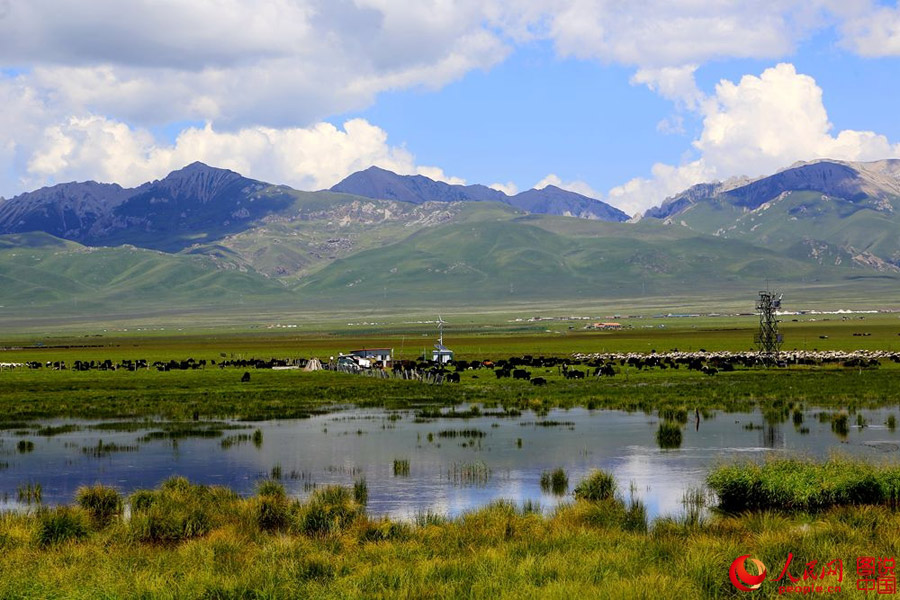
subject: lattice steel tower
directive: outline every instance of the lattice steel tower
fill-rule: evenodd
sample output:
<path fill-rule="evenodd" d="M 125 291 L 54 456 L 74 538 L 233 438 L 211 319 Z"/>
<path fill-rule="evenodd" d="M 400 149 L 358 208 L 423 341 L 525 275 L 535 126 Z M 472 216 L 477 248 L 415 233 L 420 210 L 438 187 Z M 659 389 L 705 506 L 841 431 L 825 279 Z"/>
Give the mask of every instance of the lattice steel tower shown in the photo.
<path fill-rule="evenodd" d="M 776 292 L 759 291 L 759 298 L 756 305 L 756 309 L 759 315 L 759 328 L 754 340 L 760 352 L 765 355 L 776 356 L 779 352 L 784 337 L 778 331 L 778 321 L 776 317 L 776 311 L 781 308 L 782 294 L 776 296 Z"/>

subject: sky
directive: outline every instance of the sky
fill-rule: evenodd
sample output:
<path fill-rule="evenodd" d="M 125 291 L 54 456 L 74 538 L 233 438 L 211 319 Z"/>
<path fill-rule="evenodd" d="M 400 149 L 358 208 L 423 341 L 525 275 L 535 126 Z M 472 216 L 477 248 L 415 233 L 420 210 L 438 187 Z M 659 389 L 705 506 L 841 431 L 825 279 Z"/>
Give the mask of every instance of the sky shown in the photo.
<path fill-rule="evenodd" d="M 159 178 L 196 160 L 262 180 L 308 190 L 328 188 L 353 172 L 375 165 L 403 174 L 420 174 L 451 183 L 482 183 L 510 193 L 552 184 L 603 200 L 635 215 L 696 183 L 766 175 L 800 161 L 824 158 L 858 161 L 900 157 L 900 6 L 873 0 L 411 0 L 97 0 L 0 0 L 0 197 L 62 182 L 92 180 L 131 186 Z"/>

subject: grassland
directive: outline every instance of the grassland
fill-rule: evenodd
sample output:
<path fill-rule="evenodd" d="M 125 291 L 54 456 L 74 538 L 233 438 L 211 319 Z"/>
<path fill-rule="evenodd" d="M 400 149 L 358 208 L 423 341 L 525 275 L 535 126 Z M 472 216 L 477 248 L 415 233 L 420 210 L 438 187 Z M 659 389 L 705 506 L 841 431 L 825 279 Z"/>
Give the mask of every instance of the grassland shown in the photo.
<path fill-rule="evenodd" d="M 285 496 L 277 484 L 263 484 L 256 495 L 245 499 L 225 489 L 196 486 L 178 478 L 122 499 L 100 488 L 81 491 L 72 506 L 0 514 L 0 598 L 399 598 L 570 598 L 731 598 L 739 594 L 727 579 L 730 562 L 746 553 L 763 561 L 775 578 L 792 552 L 792 574 L 800 575 L 806 562 L 844 560 L 843 591 L 828 597 L 856 597 L 854 567 L 857 556 L 895 556 L 900 545 L 900 514 L 895 509 L 898 474 L 895 465 L 784 463 L 752 467 L 725 465 L 710 475 L 710 484 L 724 498 L 746 498 L 739 514 L 701 512 L 702 493 L 690 498 L 684 515 L 648 522 L 639 502 L 629 500 L 610 478 L 567 482 L 571 501 L 551 513 L 499 501 L 453 520 L 424 513 L 413 523 L 370 518 L 365 512 L 366 483 L 359 480 L 353 489 L 323 488 L 302 504 Z M 799 406 L 849 410 L 897 404 L 900 365 L 887 363 L 877 368 L 809 367 L 740 369 L 710 377 L 695 371 L 621 368 L 615 377 L 568 382 L 555 371 L 534 373 L 548 378 L 548 386 L 537 388 L 524 381 L 497 380 L 490 371 L 464 371 L 460 384 L 437 386 L 324 372 L 252 370 L 250 382 L 239 381 L 244 369 L 212 367 L 194 371 L 85 372 L 17 369 L 0 371 L 0 410 L 4 427 L 16 428 L 58 417 L 137 419 L 156 417 L 178 422 L 221 418 L 260 419 L 301 416 L 348 405 L 437 410 L 468 403 L 540 412 L 552 407 L 614 408 L 678 416 L 692 410 L 745 411 L 758 406 L 769 420 L 786 421 Z M 358 347 L 392 346 L 399 358 L 414 358 L 433 342 L 432 324 L 348 325 L 320 325 L 300 333 L 187 331 L 72 331 L 47 335 L 11 334 L 0 340 L 0 362 L 195 358 L 202 359 L 329 356 Z M 633 327 L 616 333 L 580 332 L 577 321 L 511 322 L 477 318 L 455 327 L 445 341 L 465 360 L 527 355 L 569 356 L 573 352 L 693 350 L 746 350 L 752 337 L 753 319 L 670 319 L 625 321 Z M 891 349 L 900 345 L 900 321 L 895 314 L 844 321 L 837 317 L 784 323 L 789 347 L 828 349 Z M 779 584 L 767 582 L 755 596 L 776 597 Z"/>
<path fill-rule="evenodd" d="M 501 501 L 451 520 L 424 513 L 413 524 L 366 517 L 363 496 L 345 488 L 322 488 L 303 504 L 287 498 L 278 484 L 263 481 L 256 496 L 243 499 L 225 489 L 197 486 L 178 478 L 168 480 L 157 490 L 140 490 L 127 499 L 131 516 L 123 518 L 123 502 L 112 490 L 95 487 L 79 491 L 77 505 L 0 516 L 0 598 L 523 598 L 730 598 L 739 595 L 728 579 L 730 562 L 746 553 L 763 561 L 773 580 L 792 553 L 791 575 L 800 578 L 807 562 L 844 561 L 842 592 L 827 596 L 841 598 L 864 597 L 856 588 L 855 562 L 858 556 L 894 557 L 900 544 L 900 513 L 883 506 L 840 506 L 819 513 L 758 511 L 734 515 L 698 513 L 696 500 L 684 516 L 647 522 L 639 503 L 625 500 L 609 477 L 601 474 L 577 485 L 575 498 L 548 515 Z M 756 596 L 775 597 L 787 581 L 766 581 Z M 838 584 L 835 575 L 821 580 L 822 585 Z"/>
<path fill-rule="evenodd" d="M 897 403 L 896 382 L 900 366 L 889 362 L 876 369 L 848 369 L 838 366 L 779 369 L 742 369 L 709 377 L 695 371 L 622 368 L 614 378 L 565 381 L 555 368 L 534 370 L 550 383 L 538 389 L 523 381 L 497 380 L 490 370 L 465 371 L 459 385 L 435 386 L 404 380 L 378 380 L 335 373 L 253 370 L 250 383 L 240 382 L 243 369 L 209 367 L 194 371 L 86 372 L 18 369 L 0 371 L 0 412 L 4 421 L 15 422 L 58 417 L 107 418 L 160 417 L 171 419 L 210 418 L 262 419 L 301 416 L 350 404 L 399 408 L 479 402 L 491 406 L 524 409 L 581 406 L 649 411 L 664 408 L 747 410 L 759 405 L 765 412 L 782 413 L 795 404 L 849 409 Z M 335 333 L 276 334 L 269 331 L 220 335 L 162 332 L 109 332 L 101 337 L 60 335 L 0 340 L 0 362 L 99 360 L 109 359 L 184 360 L 316 356 L 324 358 L 359 347 L 393 347 L 398 358 L 415 358 L 433 342 L 430 325 L 409 325 L 406 335 L 389 326 L 368 326 L 365 334 L 346 326 Z M 666 328 L 636 326 L 620 332 L 604 333 L 569 330 L 567 322 L 486 324 L 474 322 L 445 338 L 461 359 L 489 359 L 523 355 L 570 356 L 573 351 L 587 352 L 746 349 L 752 336 L 753 320 L 668 319 Z M 890 349 L 900 346 L 900 321 L 895 314 L 875 318 L 790 323 L 787 343 L 811 349 Z M 872 335 L 862 337 L 852 335 L 863 331 Z"/>

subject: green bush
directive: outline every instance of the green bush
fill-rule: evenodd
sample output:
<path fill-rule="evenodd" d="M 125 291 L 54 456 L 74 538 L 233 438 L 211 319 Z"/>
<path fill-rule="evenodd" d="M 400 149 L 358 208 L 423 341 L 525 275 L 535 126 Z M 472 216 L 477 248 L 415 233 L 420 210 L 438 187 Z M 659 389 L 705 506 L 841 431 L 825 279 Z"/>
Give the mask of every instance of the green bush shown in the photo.
<path fill-rule="evenodd" d="M 598 501 L 610 499 L 614 497 L 617 486 L 614 477 L 610 474 L 598 469 L 594 471 L 590 474 L 575 487 L 574 494 L 576 498 L 591 501 Z"/>

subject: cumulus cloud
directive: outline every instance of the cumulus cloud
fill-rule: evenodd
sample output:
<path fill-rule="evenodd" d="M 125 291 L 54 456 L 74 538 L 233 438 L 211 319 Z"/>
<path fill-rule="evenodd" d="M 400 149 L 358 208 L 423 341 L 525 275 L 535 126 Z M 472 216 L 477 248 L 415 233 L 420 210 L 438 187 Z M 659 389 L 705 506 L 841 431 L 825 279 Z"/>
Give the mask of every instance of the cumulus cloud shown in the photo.
<path fill-rule="evenodd" d="M 131 181 L 196 159 L 232 165 L 249 174 L 304 187 L 321 185 L 370 156 L 407 172 L 420 172 L 410 153 L 368 134 L 330 127 L 323 119 L 369 106 L 381 91 L 411 88 L 437 89 L 477 69 L 488 70 L 505 59 L 517 44 L 549 39 L 559 55 L 635 67 L 632 81 L 674 101 L 678 111 L 695 111 L 704 118 L 704 134 L 695 144 L 703 165 L 686 173 L 725 173 L 747 158 L 755 169 L 792 153 L 776 148 L 778 141 L 755 139 L 764 147 L 755 154 L 737 148 L 753 109 L 739 100 L 753 95 L 752 82 L 736 84 L 738 97 L 730 98 L 727 85 L 707 99 L 694 84 L 694 71 L 706 61 L 733 57 L 780 58 L 792 52 L 800 38 L 836 21 L 847 45 L 862 55 L 898 55 L 900 9 L 877 6 L 869 0 L 712 0 L 644 0 L 631 4 L 613 0 L 424 0 L 413 3 L 397 0 L 132 0 L 125 11 L 118 0 L 92 0 L 88 5 L 58 0 L 0 2 L 0 65 L 17 68 L 13 75 L 0 73 L 0 193 L 19 191 L 34 181 L 59 180 L 70 175 Z M 825 127 L 830 143 L 810 141 L 806 146 L 852 154 L 856 148 L 890 145 L 874 133 L 844 132 L 830 137 L 826 118 L 809 125 L 808 135 Z M 184 121 L 209 123 L 207 127 L 184 130 L 173 143 L 157 141 L 148 131 Z M 299 149 L 299 143 L 321 144 L 339 154 L 324 159 Z M 682 131 L 678 113 L 659 124 L 662 131 Z M 799 84 L 792 110 L 814 101 Z M 583 181 L 560 186 L 597 197 Z M 434 166 L 430 176 L 455 181 Z"/>
<path fill-rule="evenodd" d="M 329 187 L 353 172 L 374 165 L 403 174 L 420 174 L 450 183 L 465 183 L 461 179 L 447 176 L 440 168 L 416 165 L 414 157 L 408 150 L 389 145 L 386 132 L 362 119 L 349 120 L 340 128 L 326 122 L 305 128 L 278 129 L 263 127 L 244 128 L 234 132 L 218 132 L 209 124 L 202 128 L 188 128 L 170 145 L 159 145 L 150 133 L 100 116 L 69 119 L 66 123 L 47 127 L 27 165 L 30 187 L 61 181 L 92 179 L 117 182 L 128 187 L 158 178 L 195 160 L 236 171 L 247 176 L 276 183 L 285 183 L 300 189 L 320 189 Z"/>
<path fill-rule="evenodd" d="M 667 197 L 697 183 L 743 175 L 752 176 L 766 175 L 800 160 L 827 158 L 854 161 L 873 160 L 900 156 L 900 144 L 890 142 L 885 136 L 868 131 L 845 130 L 834 133 L 822 99 L 822 90 L 811 76 L 798 73 L 792 64 L 781 63 L 758 76 L 746 75 L 737 83 L 723 80 L 716 87 L 714 95 L 702 101 L 698 109 L 703 118 L 703 130 L 693 145 L 700 157 L 679 166 L 657 164 L 653 166 L 651 178 L 636 178 L 610 191 L 609 200 L 627 212 L 639 212 L 658 204 Z"/>
<path fill-rule="evenodd" d="M 574 192 L 592 198 L 598 199 L 602 196 L 589 185 L 585 182 L 580 180 L 568 181 L 563 181 L 560 177 L 555 174 L 551 173 L 534 185 L 534 189 L 542 189 L 550 185 L 569 191 Z"/>
<path fill-rule="evenodd" d="M 505 183 L 499 183 L 499 182 L 491 184 L 487 187 L 502 192 L 508 196 L 515 196 L 518 192 L 518 186 L 513 182 L 512 181 Z"/>

